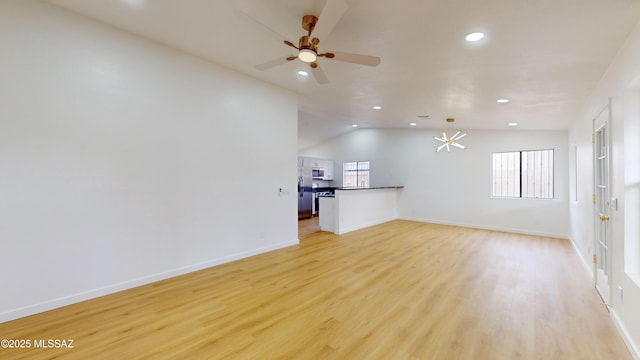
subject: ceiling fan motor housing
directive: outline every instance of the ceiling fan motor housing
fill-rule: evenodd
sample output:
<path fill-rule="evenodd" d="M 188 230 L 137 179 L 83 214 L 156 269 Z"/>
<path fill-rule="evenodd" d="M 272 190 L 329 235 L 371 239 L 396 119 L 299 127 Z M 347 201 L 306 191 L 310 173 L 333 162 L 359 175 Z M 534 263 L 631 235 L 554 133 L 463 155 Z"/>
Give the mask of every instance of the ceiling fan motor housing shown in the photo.
<path fill-rule="evenodd" d="M 317 43 L 319 43 L 318 39 L 316 38 L 312 39 L 315 41 L 309 41 L 309 37 L 308 35 L 304 35 L 300 37 L 299 42 L 299 46 L 297 46 L 301 49 L 309 49 L 317 52 Z"/>
<path fill-rule="evenodd" d="M 304 15 L 302 19 L 302 28 L 310 33 L 311 32 L 312 32 L 318 20 L 319 19 L 315 16 L 311 15 Z"/>
<path fill-rule="evenodd" d="M 317 46 L 320 41 L 317 37 L 311 38 L 311 34 L 314 29 L 318 19 L 315 15 L 304 15 L 302 19 L 302 28 L 307 31 L 308 31 L 307 35 L 304 35 L 299 38 L 299 42 L 298 46 L 299 50 L 305 49 L 310 50 L 317 54 Z"/>

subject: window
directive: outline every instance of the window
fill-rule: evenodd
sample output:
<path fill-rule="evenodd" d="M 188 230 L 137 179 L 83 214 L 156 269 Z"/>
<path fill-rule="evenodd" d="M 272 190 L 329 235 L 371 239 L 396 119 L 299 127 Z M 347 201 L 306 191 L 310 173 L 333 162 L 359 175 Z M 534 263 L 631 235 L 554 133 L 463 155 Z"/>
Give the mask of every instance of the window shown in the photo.
<path fill-rule="evenodd" d="M 636 286 L 640 287 L 640 226 L 638 226 L 640 217 L 640 142 L 634 139 L 635 135 L 631 130 L 628 134 L 625 134 L 625 140 L 632 139 L 631 141 L 624 141 L 624 170 L 625 174 L 624 203 L 624 267 L 625 273 L 634 282 Z M 630 129 L 637 129 L 640 124 L 640 78 L 636 78 L 631 87 L 627 89 L 625 96 L 625 113 L 630 114 L 629 117 L 625 117 L 625 131 L 628 124 Z"/>
<path fill-rule="evenodd" d="M 370 187 L 370 165 L 369 161 L 362 161 L 360 162 L 347 162 L 343 163 L 343 187 Z"/>
<path fill-rule="evenodd" d="M 553 199 L 554 195 L 554 150 L 537 150 L 533 151 L 524 151 L 497 153 L 492 154 L 492 197 L 528 198 Z"/>

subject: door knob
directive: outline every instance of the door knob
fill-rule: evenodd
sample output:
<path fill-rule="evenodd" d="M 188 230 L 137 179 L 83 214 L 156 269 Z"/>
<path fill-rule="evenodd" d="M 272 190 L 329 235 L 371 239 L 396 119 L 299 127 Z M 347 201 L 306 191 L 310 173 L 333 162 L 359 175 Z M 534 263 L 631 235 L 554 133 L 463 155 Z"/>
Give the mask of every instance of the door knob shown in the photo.
<path fill-rule="evenodd" d="M 608 221 L 610 220 L 609 216 L 604 215 L 600 215 L 600 220 L 603 221 Z"/>

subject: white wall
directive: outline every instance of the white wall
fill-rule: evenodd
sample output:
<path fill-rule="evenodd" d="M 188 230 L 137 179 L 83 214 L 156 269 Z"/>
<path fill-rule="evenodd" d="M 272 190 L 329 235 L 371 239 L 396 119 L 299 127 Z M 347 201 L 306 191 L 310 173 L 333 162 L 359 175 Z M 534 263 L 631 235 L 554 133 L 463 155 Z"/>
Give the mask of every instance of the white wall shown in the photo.
<path fill-rule="evenodd" d="M 593 117 L 611 100 L 612 120 L 611 127 L 612 137 L 611 164 L 612 182 L 611 196 L 619 199 L 618 211 L 611 211 L 612 243 L 612 269 L 609 281 L 613 290 L 611 294 L 612 307 L 611 312 L 627 342 L 634 350 L 636 358 L 640 359 L 640 287 L 625 270 L 625 254 L 637 258 L 640 254 L 630 254 L 631 249 L 637 251 L 640 241 L 637 231 L 625 234 L 625 226 L 629 229 L 637 228 L 640 221 L 637 213 L 639 197 L 634 193 L 637 189 L 638 158 L 637 152 L 640 133 L 638 129 L 640 125 L 637 106 L 640 95 L 640 21 L 629 36 L 598 85 L 583 107 L 581 116 L 575 119 L 569 132 L 570 143 L 577 145 L 579 155 L 577 173 L 578 201 L 571 206 L 571 238 L 588 264 L 592 264 L 591 257 L 594 247 L 594 210 L 591 198 L 593 191 L 593 167 L 591 138 Z M 637 212 L 632 216 L 626 216 L 626 210 Z M 625 240 L 635 245 L 625 249 Z M 623 297 L 620 296 L 619 287 L 623 290 Z M 625 172 L 628 176 L 625 182 Z"/>
<path fill-rule="evenodd" d="M 562 131 L 534 132 L 472 130 L 461 142 L 468 148 L 464 151 L 456 150 L 435 153 L 436 143 L 432 136 L 442 134 L 433 130 L 409 129 L 405 130 L 359 129 L 307 150 L 302 155 L 335 159 L 339 171 L 342 161 L 371 160 L 371 185 L 405 185 L 398 201 L 398 211 L 401 218 L 440 223 L 569 238 L 568 208 L 568 158 L 567 133 Z M 491 199 L 491 183 L 490 168 L 491 154 L 496 152 L 555 148 L 555 200 L 517 199 Z M 336 179 L 340 178 L 340 172 L 336 172 Z"/>
<path fill-rule="evenodd" d="M 0 322 L 268 250 L 297 243 L 297 203 L 294 195 L 279 196 L 278 187 L 285 187 L 295 195 L 297 143 L 297 95 L 36 1 L 1 1 L 0 6 L 0 226 L 0 290 Z"/>

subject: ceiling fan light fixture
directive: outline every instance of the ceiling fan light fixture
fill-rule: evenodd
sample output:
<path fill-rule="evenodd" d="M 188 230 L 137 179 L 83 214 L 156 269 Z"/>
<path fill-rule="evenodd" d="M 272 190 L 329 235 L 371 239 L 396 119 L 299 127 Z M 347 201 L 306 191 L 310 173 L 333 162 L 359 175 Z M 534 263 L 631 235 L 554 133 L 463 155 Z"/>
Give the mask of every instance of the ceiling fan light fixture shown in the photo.
<path fill-rule="evenodd" d="M 328 35 L 349 8 L 345 0 L 327 0 L 321 11 L 322 21 L 319 27 L 316 26 L 318 22 L 318 16 L 310 15 L 304 15 L 302 18 L 302 28 L 307 32 L 299 38 L 296 44 L 286 39 L 282 41 L 283 44 L 297 51 L 286 57 L 279 57 L 261 64 L 253 65 L 256 70 L 267 70 L 279 65 L 285 64 L 298 59 L 303 62 L 309 64 L 311 73 L 318 84 L 327 84 L 329 81 L 317 62 L 318 58 L 335 59 L 336 61 L 374 67 L 379 65 L 381 61 L 379 57 L 345 52 L 339 52 L 319 51 L 318 47 L 322 39 Z M 247 14 L 243 14 L 255 23 L 263 26 L 282 39 L 283 37 L 273 30 Z M 137 0 L 140 1 L 150 1 L 148 0 Z"/>
<path fill-rule="evenodd" d="M 313 50 L 309 49 L 300 49 L 298 56 L 299 59 L 304 62 L 308 63 L 312 63 L 316 61 L 317 57 L 316 53 Z"/>

